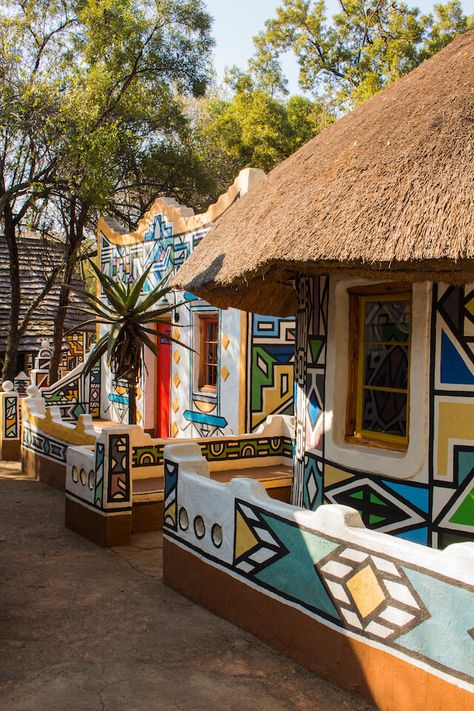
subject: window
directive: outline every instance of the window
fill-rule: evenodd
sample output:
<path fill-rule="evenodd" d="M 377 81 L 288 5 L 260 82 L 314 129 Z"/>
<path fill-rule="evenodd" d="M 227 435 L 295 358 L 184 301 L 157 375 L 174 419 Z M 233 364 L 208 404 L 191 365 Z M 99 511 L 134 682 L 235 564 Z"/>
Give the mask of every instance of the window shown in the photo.
<path fill-rule="evenodd" d="M 200 317 L 200 332 L 201 336 L 200 359 L 200 370 L 199 385 L 200 389 L 206 389 L 215 390 L 217 386 L 218 356 L 218 319 L 216 315 L 204 316 Z"/>
<path fill-rule="evenodd" d="M 411 305 L 411 287 L 404 284 L 392 284 L 362 287 L 349 290 L 350 304 L 349 384 L 346 425 L 346 438 L 352 441 L 401 450 L 406 450 L 408 444 Z"/>

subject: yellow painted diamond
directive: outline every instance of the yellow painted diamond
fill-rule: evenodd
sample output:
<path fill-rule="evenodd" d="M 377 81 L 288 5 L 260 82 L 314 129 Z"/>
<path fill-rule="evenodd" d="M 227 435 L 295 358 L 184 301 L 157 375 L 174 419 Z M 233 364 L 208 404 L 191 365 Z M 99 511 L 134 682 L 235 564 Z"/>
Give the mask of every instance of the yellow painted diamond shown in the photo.
<path fill-rule="evenodd" d="M 364 618 L 374 611 L 385 599 L 385 595 L 379 583 L 375 574 L 370 565 L 366 565 L 348 580 L 346 584 L 352 596 L 360 614 Z"/>

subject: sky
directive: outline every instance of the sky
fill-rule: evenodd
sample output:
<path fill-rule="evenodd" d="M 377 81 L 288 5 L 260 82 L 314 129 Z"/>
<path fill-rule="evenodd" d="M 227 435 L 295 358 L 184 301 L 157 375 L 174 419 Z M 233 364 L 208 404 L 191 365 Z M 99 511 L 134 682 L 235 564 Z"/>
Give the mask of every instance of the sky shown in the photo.
<path fill-rule="evenodd" d="M 264 29 L 265 21 L 275 15 L 276 8 L 282 4 L 281 0 L 204 0 L 209 12 L 214 19 L 213 33 L 216 43 L 214 51 L 215 66 L 219 83 L 223 78 L 225 67 L 236 65 L 243 69 L 246 69 L 247 62 L 253 53 L 253 37 Z M 299 92 L 297 82 L 298 70 L 296 62 L 292 55 L 287 55 L 282 62 L 285 74 L 289 81 L 289 88 L 292 94 Z M 435 0 L 406 0 L 407 5 L 418 8 L 423 12 L 428 12 L 432 10 Z M 474 13 L 474 0 L 462 0 L 464 11 L 468 14 Z M 337 0 L 326 0 L 331 15 L 338 10 Z"/>

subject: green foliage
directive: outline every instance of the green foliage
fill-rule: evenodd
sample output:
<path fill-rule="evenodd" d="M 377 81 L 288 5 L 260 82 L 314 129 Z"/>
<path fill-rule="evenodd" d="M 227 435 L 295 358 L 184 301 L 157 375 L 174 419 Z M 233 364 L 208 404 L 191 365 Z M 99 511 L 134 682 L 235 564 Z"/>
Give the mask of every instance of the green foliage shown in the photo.
<path fill-rule="evenodd" d="M 88 260 L 101 288 L 101 298 L 92 293 L 81 288 L 69 286 L 69 290 L 79 294 L 87 300 L 87 306 L 80 309 L 90 317 L 73 330 L 97 323 L 107 327 L 107 332 L 100 338 L 91 351 L 84 366 L 84 374 L 88 374 L 100 358 L 106 355 L 107 363 L 116 379 L 123 379 L 128 382 L 130 397 L 130 422 L 134 424 L 136 420 L 136 389 L 141 373 L 144 348 L 148 348 L 156 357 L 158 353 L 156 341 L 156 331 L 149 327 L 158 323 L 169 323 L 164 319 L 180 305 L 171 306 L 163 301 L 172 290 L 167 286 L 153 291 L 144 298 L 141 298 L 143 288 L 152 267 L 151 264 L 134 283 L 124 285 L 101 272 L 92 260 Z M 169 335 L 170 342 L 175 340 Z"/>
<path fill-rule="evenodd" d="M 408 7 L 405 3 L 386 0 L 339 0 L 340 10 L 328 23 L 325 0 L 284 0 L 276 12 L 276 17 L 267 21 L 265 31 L 256 38 L 256 55 L 252 65 L 264 78 L 267 73 L 269 85 L 278 84 L 278 60 L 281 53 L 291 50 L 296 56 L 299 66 L 299 82 L 304 90 L 325 96 L 339 111 L 366 100 L 388 84 L 409 71 L 451 41 L 455 35 L 466 30 L 473 22 L 463 14 L 459 0 L 452 0 L 444 5 L 435 5 L 433 14 L 421 15 L 418 9 Z"/>
<path fill-rule="evenodd" d="M 132 385 L 137 385 L 141 374 L 142 354 L 144 347 L 148 348 L 157 356 L 157 344 L 149 336 L 156 336 L 156 332 L 148 327 L 153 324 L 166 322 L 163 318 L 170 313 L 170 305 L 166 304 L 156 309 L 157 304 L 171 292 L 170 286 L 155 290 L 143 300 L 140 299 L 142 290 L 152 266 L 148 267 L 136 282 L 124 285 L 102 273 L 91 260 L 90 264 L 99 282 L 103 299 L 90 292 L 77 287 L 68 287 L 72 291 L 79 294 L 87 300 L 87 306 L 80 309 L 92 318 L 83 322 L 79 327 L 97 323 L 108 326 L 107 333 L 100 338 L 90 353 L 84 368 L 85 374 L 89 373 L 98 359 L 107 353 L 107 363 L 117 379 L 125 379 Z"/>
<path fill-rule="evenodd" d="M 201 102 L 200 111 L 196 120 L 195 138 L 197 146 L 221 193 L 226 189 L 241 169 L 251 167 L 261 168 L 267 172 L 291 154 L 334 119 L 320 102 L 296 95 L 288 99 L 279 95 L 272 95 L 268 88 L 258 82 L 249 74 L 234 70 L 227 79 L 233 91 L 231 96 L 216 95 Z"/>
<path fill-rule="evenodd" d="M 151 193 L 179 192 L 179 180 L 174 169 L 175 150 L 182 154 L 190 128 L 183 109 L 182 95 L 202 96 L 210 78 L 209 55 L 212 42 L 210 35 L 210 20 L 201 0 L 9 0 L 0 14 L 0 138 L 8 137 L 8 154 L 15 158 L 26 134 L 30 143 L 27 151 L 32 161 L 38 164 L 38 156 L 47 156 L 54 166 L 53 188 L 48 205 L 50 213 L 69 210 L 71 198 L 88 206 L 88 221 L 93 225 L 98 211 L 108 210 L 133 222 L 142 206 L 138 196 L 144 183 L 148 199 Z M 158 156 L 164 165 L 162 172 L 149 159 Z M 193 156 L 187 151 L 189 173 L 193 176 Z M 13 162 L 6 180 L 16 172 Z"/>

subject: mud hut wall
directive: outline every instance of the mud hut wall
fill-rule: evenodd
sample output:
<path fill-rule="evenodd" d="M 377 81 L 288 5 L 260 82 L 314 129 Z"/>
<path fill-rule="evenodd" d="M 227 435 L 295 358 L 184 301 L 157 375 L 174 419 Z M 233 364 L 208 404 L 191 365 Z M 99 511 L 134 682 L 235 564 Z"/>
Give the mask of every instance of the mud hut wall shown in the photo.
<path fill-rule="evenodd" d="M 322 503 L 346 504 L 358 508 L 367 527 L 392 534 L 417 543 L 443 548 L 450 543 L 474 539 L 474 511 L 471 503 L 474 486 L 474 319 L 474 285 L 454 286 L 440 283 L 424 282 L 412 286 L 412 300 L 408 444 L 405 452 L 348 440 L 346 433 L 346 414 L 348 403 L 350 356 L 349 289 L 363 285 L 362 281 L 323 276 L 315 277 L 300 275 L 297 281 L 296 407 L 297 427 L 293 504 L 316 510 Z"/>

